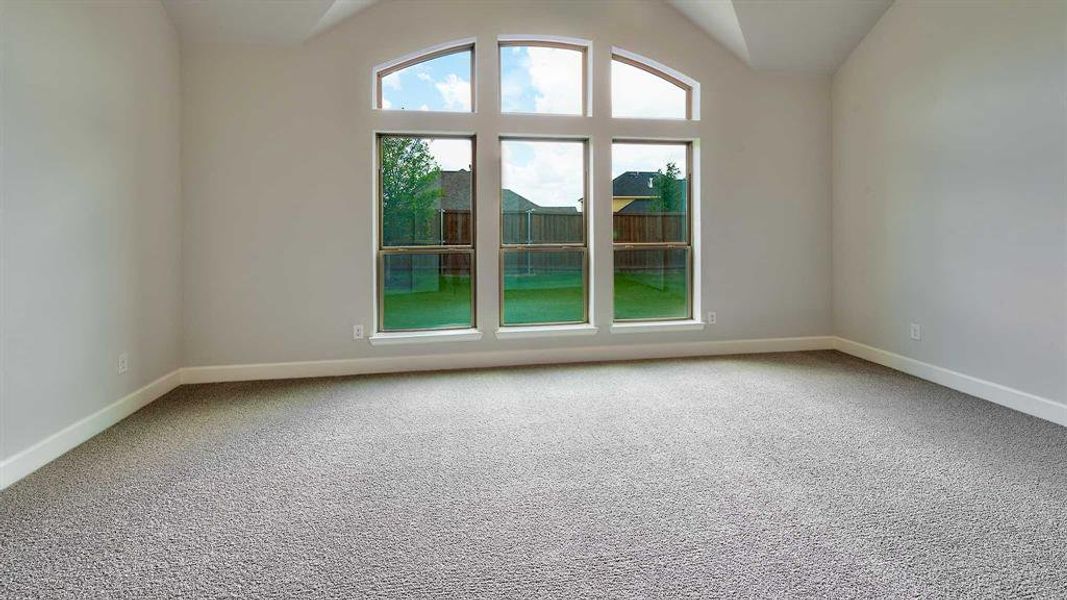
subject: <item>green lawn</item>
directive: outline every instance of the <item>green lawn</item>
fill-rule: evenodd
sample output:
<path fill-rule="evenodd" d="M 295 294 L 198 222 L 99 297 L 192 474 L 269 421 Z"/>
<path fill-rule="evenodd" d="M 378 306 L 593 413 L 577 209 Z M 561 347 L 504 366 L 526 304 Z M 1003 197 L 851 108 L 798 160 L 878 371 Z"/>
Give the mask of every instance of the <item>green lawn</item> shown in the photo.
<path fill-rule="evenodd" d="M 688 317 L 687 297 L 688 297 L 686 272 L 670 271 L 661 275 L 634 273 L 616 273 L 614 279 L 615 296 L 614 301 L 614 312 L 616 320 L 631 319 L 650 319 L 673 318 L 682 319 Z"/>
<path fill-rule="evenodd" d="M 583 316 L 583 298 L 580 273 L 560 273 L 533 277 L 509 276 L 505 283 L 504 323 L 511 325 L 551 322 L 581 321 Z M 384 300 L 385 330 L 461 327 L 471 327 L 471 280 L 466 276 L 441 276 L 439 289 L 432 291 L 386 293 Z M 687 318 L 687 293 L 684 273 L 670 272 L 663 276 L 648 274 L 620 273 L 615 274 L 615 313 L 617 319 Z"/>
<path fill-rule="evenodd" d="M 505 325 L 518 325 L 542 323 L 584 322 L 585 318 L 582 274 L 581 270 L 560 272 L 538 272 L 533 275 L 505 275 L 504 292 L 504 316 L 503 320 Z"/>
<path fill-rule="evenodd" d="M 391 292 L 387 290 L 383 300 L 384 330 L 397 330 L 472 327 L 470 276 L 439 276 L 439 288 L 433 291 L 405 292 Z"/>

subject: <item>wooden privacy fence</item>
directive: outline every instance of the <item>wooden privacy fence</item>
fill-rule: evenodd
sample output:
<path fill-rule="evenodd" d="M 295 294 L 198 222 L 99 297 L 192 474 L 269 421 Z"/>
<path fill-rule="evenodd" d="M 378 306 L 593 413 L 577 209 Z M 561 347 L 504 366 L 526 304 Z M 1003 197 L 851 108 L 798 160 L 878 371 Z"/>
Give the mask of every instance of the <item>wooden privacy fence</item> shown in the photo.
<path fill-rule="evenodd" d="M 582 214 L 521 212 L 504 213 L 502 220 L 502 241 L 511 244 L 550 244 L 582 241 L 585 222 Z M 688 241 L 689 234 L 686 213 L 613 214 L 614 242 L 624 244 L 682 242 Z M 616 267 L 621 270 L 641 270 L 683 267 L 685 263 L 684 252 L 677 250 L 648 249 L 620 251 L 615 258 Z M 470 211 L 439 211 L 432 228 L 437 242 L 443 245 L 466 245 L 471 243 L 472 227 Z M 557 253 L 537 252 L 522 263 L 533 269 L 567 269 L 574 267 L 573 258 Z M 442 256 L 441 271 L 448 274 L 465 274 L 469 272 L 469 260 L 463 255 Z"/>
<path fill-rule="evenodd" d="M 504 213 L 502 221 L 502 240 L 509 244 L 544 244 L 581 242 L 583 238 L 584 219 L 582 213 Z M 688 238 L 687 217 L 686 213 L 613 214 L 614 242 L 619 243 L 639 243 L 686 242 Z M 472 231 L 470 211 L 441 211 L 438 221 L 432 225 L 433 233 L 442 245 L 470 244 Z"/>
<path fill-rule="evenodd" d="M 614 239 L 616 243 L 633 243 L 686 242 L 688 238 L 687 218 L 685 213 L 638 213 L 630 214 L 613 214 L 613 225 Z"/>
<path fill-rule="evenodd" d="M 581 243 L 583 239 L 584 218 L 582 213 L 553 213 L 515 212 L 503 214 L 502 225 L 502 239 L 504 243 L 515 244 L 568 243 Z"/>

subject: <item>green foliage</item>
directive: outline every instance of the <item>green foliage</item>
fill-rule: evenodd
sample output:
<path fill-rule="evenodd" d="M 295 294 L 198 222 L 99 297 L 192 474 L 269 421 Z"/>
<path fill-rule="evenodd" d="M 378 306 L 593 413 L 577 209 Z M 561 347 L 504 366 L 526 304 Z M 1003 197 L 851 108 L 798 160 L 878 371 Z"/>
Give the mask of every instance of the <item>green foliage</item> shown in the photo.
<path fill-rule="evenodd" d="M 666 172 L 659 169 L 653 179 L 653 187 L 657 200 L 654 205 L 657 212 L 682 212 L 684 208 L 684 193 L 679 181 L 680 170 L 676 164 L 672 162 L 666 165 Z"/>
<path fill-rule="evenodd" d="M 381 165 L 383 216 L 383 237 L 386 244 L 394 245 L 435 243 L 433 228 L 437 202 L 442 194 L 440 183 L 440 168 L 431 153 L 427 142 L 423 139 L 404 137 L 383 137 L 381 141 Z"/>

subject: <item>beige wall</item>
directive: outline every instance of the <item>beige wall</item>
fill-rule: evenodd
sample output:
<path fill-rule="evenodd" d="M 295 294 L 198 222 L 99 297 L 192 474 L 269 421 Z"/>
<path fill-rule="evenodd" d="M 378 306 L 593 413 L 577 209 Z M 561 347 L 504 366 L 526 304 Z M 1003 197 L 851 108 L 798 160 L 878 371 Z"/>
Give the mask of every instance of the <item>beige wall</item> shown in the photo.
<path fill-rule="evenodd" d="M 1067 116 L 1065 108 L 1067 61 L 1067 4 L 1057 1 L 980 2 L 897 1 L 835 76 L 833 84 L 833 300 L 836 334 L 853 340 L 1061 402 L 1067 402 Z M 911 321 L 922 324 L 922 341 L 909 339 Z"/>
<path fill-rule="evenodd" d="M 180 284 L 179 49 L 176 35 L 161 6 L 154 2 L 5 2 L 2 8 L 2 66 L 0 126 L 3 140 L 2 185 L 2 396 L 0 400 L 0 460 L 9 457 L 180 366 Z M 129 372 L 116 373 L 117 356 L 125 351 L 130 355 Z"/>
<path fill-rule="evenodd" d="M 183 47 L 184 322 L 186 362 L 190 366 L 571 346 L 817 335 L 830 334 L 830 110 L 828 77 L 752 72 L 670 7 L 652 2 L 585 2 L 382 2 L 299 48 L 195 45 Z M 593 140 L 594 234 L 601 243 L 610 238 L 610 143 L 612 136 L 700 137 L 702 312 L 717 311 L 719 323 L 702 331 L 641 336 L 611 336 L 609 330 L 611 253 L 594 251 L 594 318 L 601 329 L 596 337 L 496 341 L 497 220 L 483 218 L 477 227 L 479 324 L 487 335 L 479 342 L 379 348 L 350 338 L 352 323 L 373 323 L 372 146 L 374 130 L 470 131 L 479 134 L 478 161 L 479 211 L 495 214 L 499 184 L 497 132 L 586 134 Z M 497 115 L 495 38 L 502 34 L 543 34 L 593 40 L 593 118 Z M 371 67 L 443 41 L 478 37 L 478 114 L 379 113 L 371 109 Z M 608 67 L 613 44 L 649 57 L 701 81 L 702 120 L 695 123 L 609 120 Z M 640 35 L 653 25 L 665 35 Z"/>

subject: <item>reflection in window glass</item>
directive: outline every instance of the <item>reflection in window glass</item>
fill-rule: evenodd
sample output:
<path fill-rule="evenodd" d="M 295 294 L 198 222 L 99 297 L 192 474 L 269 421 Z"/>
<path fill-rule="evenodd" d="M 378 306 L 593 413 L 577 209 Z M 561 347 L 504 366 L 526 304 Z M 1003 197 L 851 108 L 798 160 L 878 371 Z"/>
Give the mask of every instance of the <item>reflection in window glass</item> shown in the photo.
<path fill-rule="evenodd" d="M 472 266 L 473 262 L 472 214 L 474 206 L 473 179 L 471 171 L 473 144 L 472 138 L 440 138 L 384 135 L 379 137 L 379 166 L 381 174 L 379 192 L 379 331 L 464 328 L 473 326 Z"/>
<path fill-rule="evenodd" d="M 472 172 L 472 144 L 470 139 L 382 136 L 380 145 L 382 220 L 382 246 L 469 245 L 471 241 Z"/>
<path fill-rule="evenodd" d="M 613 189 L 612 195 L 614 258 L 614 312 L 616 320 L 684 319 L 690 317 L 689 260 L 690 226 L 688 176 L 690 147 L 687 143 L 613 143 L 612 161 Z"/>
<path fill-rule="evenodd" d="M 584 50 L 534 45 L 528 46 L 504 44 L 500 48 L 501 111 L 507 113 L 538 113 L 580 115 L 583 111 L 583 74 Z"/>
<path fill-rule="evenodd" d="M 612 63 L 611 77 L 612 109 L 612 117 L 647 118 L 667 118 L 684 119 L 688 118 L 688 109 L 689 95 L 686 89 L 645 69 L 637 67 L 616 58 Z"/>
<path fill-rule="evenodd" d="M 616 249 L 614 253 L 614 311 L 616 320 L 689 319 L 689 293 L 688 248 L 656 249 Z"/>
<path fill-rule="evenodd" d="M 471 270 L 471 255 L 463 252 L 440 253 L 422 253 L 384 254 L 383 259 L 382 331 L 464 328 L 473 327 Z"/>
<path fill-rule="evenodd" d="M 504 325 L 521 325 L 537 323 L 575 323 L 585 321 L 585 290 L 584 249 L 571 250 L 508 250 L 503 254 L 504 266 L 503 286 L 504 302 L 502 321 Z"/>
<path fill-rule="evenodd" d="M 502 158 L 501 191 L 502 293 L 501 325 L 580 323 L 587 321 L 586 226 L 584 205 L 586 164 L 585 141 L 529 140 L 501 140 Z"/>
<path fill-rule="evenodd" d="M 411 110 L 457 112 L 472 112 L 472 52 L 470 48 L 414 64 L 400 69 L 384 72 L 379 78 L 379 108 L 390 110 Z"/>

